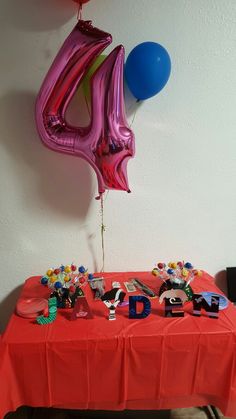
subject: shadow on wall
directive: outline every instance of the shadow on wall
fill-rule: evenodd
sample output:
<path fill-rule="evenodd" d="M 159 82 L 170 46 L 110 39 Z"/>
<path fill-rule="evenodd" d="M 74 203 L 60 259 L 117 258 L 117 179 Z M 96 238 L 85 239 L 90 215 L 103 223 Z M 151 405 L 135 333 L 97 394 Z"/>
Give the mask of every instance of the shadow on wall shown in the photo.
<path fill-rule="evenodd" d="M 222 292 L 223 291 L 226 296 L 227 296 L 227 291 L 228 293 L 227 287 L 226 270 L 221 270 L 223 271 L 219 271 L 215 276 L 215 284 L 220 288 Z"/>
<path fill-rule="evenodd" d="M 28 92 L 11 92 L 0 99 L 0 121 L 2 132 L 0 140 L 10 156 L 13 162 L 9 169 L 16 172 L 17 192 L 23 200 L 22 205 L 25 206 L 27 212 L 40 210 L 40 212 L 50 210 L 54 214 L 58 213 L 67 217 L 85 220 L 87 215 L 90 203 L 93 198 L 91 170 L 87 162 L 80 158 L 51 151 L 43 145 L 36 130 L 34 114 L 35 102 L 35 95 Z"/>
<path fill-rule="evenodd" d="M 1 6 L 1 14 L 7 22 L 15 27 L 29 31 L 40 31 L 51 30 L 59 28 L 76 14 L 77 7 L 75 3 L 71 0 L 3 0 Z"/>
<path fill-rule="evenodd" d="M 76 23 L 77 5 L 73 0 L 2 0 L 1 9 L 1 15 L 5 22 L 17 28 L 32 32 L 35 31 L 49 31 L 61 28 L 63 24 L 64 24 L 74 17 L 75 19 L 73 24 L 72 22 L 71 31 Z M 125 82 L 124 88 L 125 92 L 125 102 L 127 118 L 129 118 L 132 125 L 137 111 L 143 102 L 137 102 L 137 100 L 131 93 Z M 45 52 L 45 58 L 47 59 L 51 58 L 51 52 L 46 49 Z"/>
<path fill-rule="evenodd" d="M 20 295 L 21 289 L 22 291 L 22 286 L 19 286 L 13 290 L 8 296 L 1 301 L 0 306 L 0 332 L 1 334 L 7 325 L 8 321 L 8 320 L 13 311 L 17 301 Z"/>

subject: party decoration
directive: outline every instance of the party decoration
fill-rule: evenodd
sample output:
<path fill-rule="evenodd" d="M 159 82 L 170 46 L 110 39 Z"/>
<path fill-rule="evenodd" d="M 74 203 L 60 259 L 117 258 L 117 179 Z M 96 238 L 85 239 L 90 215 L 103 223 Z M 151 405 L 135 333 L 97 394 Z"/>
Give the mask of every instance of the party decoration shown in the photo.
<path fill-rule="evenodd" d="M 182 307 L 182 300 L 179 298 L 165 298 L 165 317 L 184 317 L 184 311 L 180 310 Z"/>
<path fill-rule="evenodd" d="M 88 319 L 92 319 L 93 317 L 93 315 L 91 309 L 90 309 L 86 298 L 82 289 L 80 289 L 75 302 L 74 307 L 70 320 L 75 320 L 79 318 Z"/>
<path fill-rule="evenodd" d="M 48 312 L 48 302 L 46 299 L 40 298 L 20 298 L 17 303 L 16 308 L 16 313 L 21 317 L 32 319 L 36 319 L 38 315 L 42 315 L 47 316 Z"/>
<path fill-rule="evenodd" d="M 206 312 L 206 313 L 209 318 L 217 319 L 219 315 L 219 301 L 220 299 L 218 295 L 212 295 L 211 298 L 211 304 L 208 304 L 208 303 L 204 297 L 200 294 L 195 294 L 194 293 L 192 303 L 193 301 L 193 315 L 196 316 L 200 317 L 201 315 L 201 311 L 203 308 Z"/>
<path fill-rule="evenodd" d="M 112 41 L 111 35 L 93 27 L 90 21 L 79 21 L 64 43 L 53 63 L 42 85 L 36 101 L 36 123 L 39 134 L 44 144 L 53 150 L 83 158 L 92 166 L 96 173 L 98 181 L 98 190 L 100 195 L 107 189 L 123 190 L 129 192 L 127 173 L 127 162 L 134 154 L 134 136 L 127 123 L 124 107 L 123 84 L 124 50 L 123 46 L 119 46 L 114 49 L 94 73 L 91 80 L 91 120 L 88 127 L 76 127 L 69 125 L 64 117 L 69 103 L 88 70 L 95 60 Z"/>
<path fill-rule="evenodd" d="M 112 288 L 121 288 L 121 286 L 120 282 L 116 281 L 113 281 L 112 284 Z"/>
<path fill-rule="evenodd" d="M 156 295 L 153 290 L 150 289 L 147 285 L 142 282 L 137 278 L 134 278 L 132 281 L 136 288 L 140 289 L 140 290 L 151 298 L 155 298 L 156 296 Z"/>
<path fill-rule="evenodd" d="M 124 285 L 128 293 L 133 292 L 137 291 L 136 290 L 136 288 L 133 282 L 131 281 L 126 281 L 128 282 L 124 282 Z"/>
<path fill-rule="evenodd" d="M 182 289 L 178 289 L 170 288 L 172 289 L 163 292 L 160 296 L 159 301 L 161 305 L 163 301 L 165 299 L 171 300 L 169 301 L 171 302 L 177 300 L 181 300 L 182 304 L 186 302 L 188 299 L 188 297 L 186 293 Z"/>
<path fill-rule="evenodd" d="M 229 303 L 229 301 L 226 296 L 221 295 L 223 294 L 218 294 L 213 292 L 205 291 L 204 291 L 200 293 L 202 295 L 209 305 L 211 304 L 211 298 L 215 296 L 219 297 L 219 310 L 222 310 L 227 308 Z"/>
<path fill-rule="evenodd" d="M 151 305 L 150 301 L 147 297 L 143 296 L 136 295 L 134 296 L 129 296 L 129 318 L 132 319 L 142 319 L 148 317 L 151 311 Z M 143 307 L 143 309 L 141 312 L 137 313 L 137 303 L 142 303 Z"/>
<path fill-rule="evenodd" d="M 121 290 L 123 289 L 117 288 L 113 288 L 109 291 L 105 292 L 101 299 L 109 310 L 109 320 L 116 320 L 115 312 L 118 305 L 118 304 L 122 304 L 125 296 L 126 295 L 124 291 Z"/>
<path fill-rule="evenodd" d="M 125 76 L 128 87 L 134 96 L 139 100 L 145 100 L 155 95 L 161 91 L 166 84 L 169 78 L 171 70 L 171 62 L 169 54 L 164 47 L 157 43 L 153 42 L 145 42 L 136 46 L 130 53 L 127 59 L 125 67 Z"/>
<path fill-rule="evenodd" d="M 94 293 L 94 299 L 96 300 L 100 300 L 102 296 L 103 296 L 105 291 L 104 288 L 104 279 L 105 278 L 102 277 L 92 278 L 89 280 L 89 284 Z"/>
<path fill-rule="evenodd" d="M 193 291 L 190 284 L 196 276 L 200 276 L 202 273 L 200 270 L 194 269 L 193 265 L 189 262 L 179 261 L 177 262 L 170 262 L 167 264 L 160 262 L 157 263 L 156 267 L 153 268 L 152 273 L 155 276 L 161 279 L 163 283 L 159 291 L 159 295 L 160 297 L 163 293 L 172 289 L 179 289 L 184 291 L 187 296 L 189 301 L 191 300 L 193 295 Z"/>
<path fill-rule="evenodd" d="M 62 265 L 58 268 L 51 268 L 47 270 L 46 275 L 41 278 L 41 284 L 48 286 L 51 291 L 51 297 L 57 297 L 57 308 L 69 308 L 74 307 L 74 304 L 79 292 L 80 287 L 84 287 L 89 280 L 93 279 L 93 274 L 89 273 L 87 269 L 83 265 L 78 267 L 78 273 L 76 265 L 72 263 L 73 264 L 67 265 Z"/>
<path fill-rule="evenodd" d="M 85 97 L 88 103 L 90 102 L 91 96 L 91 87 L 90 85 L 92 76 L 102 63 L 103 63 L 107 56 L 103 54 L 102 54 L 98 56 L 92 65 L 89 69 L 84 78 L 82 84 L 83 89 Z"/>
<path fill-rule="evenodd" d="M 121 283 L 118 281 L 113 281 L 112 284 L 112 288 L 121 288 Z M 125 306 L 129 305 L 128 301 L 121 300 L 123 301 L 119 302 L 118 306 L 121 307 L 127 307 Z"/>
<path fill-rule="evenodd" d="M 48 299 L 48 309 L 49 315 L 47 316 L 41 315 L 36 318 L 36 320 L 39 325 L 43 325 L 51 323 L 54 321 L 55 321 L 57 314 L 57 301 L 56 297 L 55 297 Z"/>

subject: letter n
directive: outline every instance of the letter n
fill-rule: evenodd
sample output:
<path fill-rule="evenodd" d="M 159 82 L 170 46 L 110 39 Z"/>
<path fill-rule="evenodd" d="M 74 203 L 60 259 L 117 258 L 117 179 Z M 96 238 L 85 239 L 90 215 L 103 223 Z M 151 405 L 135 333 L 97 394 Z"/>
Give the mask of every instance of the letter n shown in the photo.
<path fill-rule="evenodd" d="M 192 303 L 193 301 L 193 315 L 196 316 L 200 317 L 201 315 L 201 310 L 204 309 L 209 318 L 218 318 L 219 306 L 219 297 L 217 296 L 212 296 L 211 299 L 211 305 L 209 305 L 205 298 L 200 294 L 195 294 L 194 293 Z"/>

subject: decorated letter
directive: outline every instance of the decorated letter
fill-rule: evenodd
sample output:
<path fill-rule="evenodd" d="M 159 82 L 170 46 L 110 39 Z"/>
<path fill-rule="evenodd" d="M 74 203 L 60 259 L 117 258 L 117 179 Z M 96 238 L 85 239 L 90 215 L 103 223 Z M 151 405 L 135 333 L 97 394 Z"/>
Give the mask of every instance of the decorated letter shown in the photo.
<path fill-rule="evenodd" d="M 209 305 L 205 298 L 200 294 L 194 294 L 193 297 L 193 315 L 196 316 L 200 317 L 201 315 L 201 311 L 203 308 L 208 316 L 208 317 L 216 319 L 217 317 L 218 319 L 219 305 L 219 296 L 212 296 L 211 299 L 211 305 Z"/>
<path fill-rule="evenodd" d="M 109 320 L 116 320 L 116 316 L 115 314 L 116 308 L 118 305 L 118 304 L 122 303 L 126 294 L 125 293 L 122 289 L 118 288 L 114 288 L 104 294 L 101 298 L 101 299 L 109 310 Z"/>
<path fill-rule="evenodd" d="M 79 318 L 90 319 L 94 318 L 93 317 L 93 315 L 83 291 L 81 290 L 83 289 L 79 289 L 79 294 L 76 299 L 74 307 L 70 320 L 75 320 Z"/>
<path fill-rule="evenodd" d="M 184 311 L 180 310 L 183 307 L 181 298 L 165 298 L 165 317 L 183 317 L 184 315 Z"/>
<path fill-rule="evenodd" d="M 151 311 L 151 305 L 150 301 L 147 297 L 143 296 L 129 296 L 129 318 L 132 319 L 142 319 L 148 317 Z M 143 307 L 143 309 L 141 312 L 137 313 L 137 303 L 142 303 Z"/>
<path fill-rule="evenodd" d="M 107 189 L 123 190 L 129 192 L 127 172 L 127 164 L 129 159 L 134 156 L 134 135 L 127 122 L 125 113 L 123 89 L 124 49 L 122 45 L 116 47 L 106 58 L 93 75 L 91 81 L 91 117 L 90 124 L 85 127 L 79 126 L 75 127 L 68 123 L 65 116 L 69 103 L 93 62 L 112 41 L 111 35 L 92 26 L 91 22 L 80 20 L 65 41 L 54 61 L 44 81 L 37 98 L 36 105 L 36 123 L 40 137 L 45 145 L 53 150 L 85 159 L 95 171 L 98 179 L 98 190 L 100 195 Z M 83 178 L 77 181 L 82 182 Z"/>
<path fill-rule="evenodd" d="M 42 325 L 51 323 L 56 319 L 57 313 L 57 301 L 56 297 L 55 297 L 48 299 L 48 306 L 49 316 L 47 317 L 43 315 L 39 316 L 38 316 L 36 320 L 38 324 Z"/>

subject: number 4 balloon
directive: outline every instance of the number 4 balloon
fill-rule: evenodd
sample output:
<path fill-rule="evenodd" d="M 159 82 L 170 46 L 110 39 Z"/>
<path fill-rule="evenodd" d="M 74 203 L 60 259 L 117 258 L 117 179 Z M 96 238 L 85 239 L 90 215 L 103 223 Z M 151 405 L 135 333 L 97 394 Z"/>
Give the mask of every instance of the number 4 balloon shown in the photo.
<path fill-rule="evenodd" d="M 80 157 L 86 159 L 96 172 L 98 183 L 98 190 L 100 195 L 107 189 L 123 190 L 129 192 L 127 173 L 127 161 L 134 156 L 134 136 L 127 123 L 124 107 L 123 80 L 124 56 L 124 46 L 117 46 L 107 57 L 92 76 L 91 83 L 91 117 L 90 124 L 86 127 L 76 127 L 69 124 L 64 117 L 69 103 L 89 68 L 99 55 L 112 41 L 111 35 L 93 27 L 90 21 L 84 21 L 80 20 L 65 41 L 54 61 L 42 85 L 36 101 L 36 123 L 39 134 L 44 144 L 53 150 Z"/>

